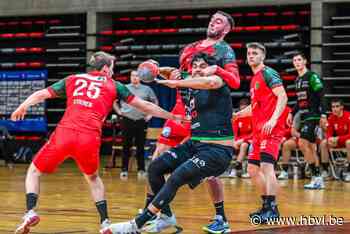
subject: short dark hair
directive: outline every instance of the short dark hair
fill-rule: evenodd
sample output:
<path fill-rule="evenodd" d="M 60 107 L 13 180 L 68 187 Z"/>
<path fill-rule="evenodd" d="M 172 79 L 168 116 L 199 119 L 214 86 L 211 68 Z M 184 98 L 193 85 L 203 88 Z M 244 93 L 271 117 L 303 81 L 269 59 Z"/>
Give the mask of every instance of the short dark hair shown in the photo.
<path fill-rule="evenodd" d="M 340 103 L 340 105 L 344 106 L 344 104 L 343 100 L 338 98 L 335 98 L 331 100 L 331 103 Z"/>
<path fill-rule="evenodd" d="M 214 14 L 219 14 L 225 16 L 228 21 L 230 25 L 230 28 L 233 29 L 235 25 L 235 22 L 232 16 L 229 14 L 223 11 L 218 11 Z"/>
<path fill-rule="evenodd" d="M 242 98 L 241 100 L 240 98 L 239 105 L 239 106 L 243 105 L 247 105 L 247 107 L 250 103 L 250 100 L 247 98 Z"/>
<path fill-rule="evenodd" d="M 91 56 L 88 63 L 91 67 L 97 70 L 101 70 L 105 65 L 109 66 L 113 63 L 116 58 L 112 55 L 102 51 L 98 51 L 91 55 Z"/>
<path fill-rule="evenodd" d="M 249 48 L 259 49 L 262 50 L 265 55 L 266 55 L 266 49 L 264 45 L 258 42 L 250 42 L 252 43 L 247 43 L 246 46 L 247 50 Z"/>
<path fill-rule="evenodd" d="M 198 52 L 200 53 L 197 53 L 193 56 L 191 61 L 191 65 L 195 62 L 200 60 L 204 60 L 209 66 L 211 65 L 215 65 L 217 64 L 215 58 L 211 56 L 210 56 L 207 54 L 202 52 Z"/>
<path fill-rule="evenodd" d="M 293 54 L 293 58 L 297 56 L 301 56 L 304 60 L 308 60 L 307 59 L 304 53 L 300 51 L 297 51 L 297 52 Z"/>

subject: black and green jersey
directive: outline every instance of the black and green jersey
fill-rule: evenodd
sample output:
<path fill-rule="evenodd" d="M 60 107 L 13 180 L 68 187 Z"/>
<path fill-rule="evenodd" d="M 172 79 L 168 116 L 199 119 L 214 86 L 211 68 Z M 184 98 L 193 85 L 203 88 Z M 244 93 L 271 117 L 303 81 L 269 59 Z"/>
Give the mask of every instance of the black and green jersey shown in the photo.
<path fill-rule="evenodd" d="M 301 121 L 314 120 L 318 120 L 321 114 L 324 110 L 322 103 L 323 95 L 323 87 L 324 89 L 323 83 L 320 77 L 314 72 L 308 70 L 303 76 L 297 77 L 296 82 L 296 88 L 297 102 L 293 110 L 293 114 L 299 111 L 301 117 Z"/>
<path fill-rule="evenodd" d="M 189 89 L 189 99 L 185 100 L 186 109 L 189 109 L 192 118 L 191 125 L 192 136 L 191 139 L 194 140 L 207 140 L 209 141 L 233 139 L 233 133 L 231 120 L 232 116 L 232 102 L 229 89 L 226 85 L 218 89 L 212 90 L 197 90 Z"/>

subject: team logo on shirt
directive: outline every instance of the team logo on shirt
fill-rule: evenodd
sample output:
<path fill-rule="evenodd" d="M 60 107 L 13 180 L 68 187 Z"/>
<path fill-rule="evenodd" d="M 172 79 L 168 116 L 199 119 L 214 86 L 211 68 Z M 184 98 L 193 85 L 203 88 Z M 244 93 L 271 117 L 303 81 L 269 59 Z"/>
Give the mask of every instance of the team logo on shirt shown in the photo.
<path fill-rule="evenodd" d="M 260 149 L 266 149 L 267 145 L 267 140 L 263 140 L 260 145 Z"/>
<path fill-rule="evenodd" d="M 260 83 L 258 82 L 255 83 L 255 88 L 256 90 L 260 88 Z"/>
<path fill-rule="evenodd" d="M 171 128 L 169 127 L 164 127 L 162 131 L 162 135 L 165 137 L 169 137 L 171 133 Z"/>

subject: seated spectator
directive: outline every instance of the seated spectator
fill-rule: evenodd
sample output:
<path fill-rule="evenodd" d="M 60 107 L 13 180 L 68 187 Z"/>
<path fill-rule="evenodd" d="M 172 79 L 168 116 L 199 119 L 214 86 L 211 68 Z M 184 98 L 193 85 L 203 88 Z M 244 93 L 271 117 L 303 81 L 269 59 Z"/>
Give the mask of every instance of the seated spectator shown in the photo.
<path fill-rule="evenodd" d="M 285 180 L 289 178 L 288 171 L 289 163 L 288 165 L 291 155 L 292 151 L 297 149 L 298 147 L 298 143 L 300 136 L 299 127 L 300 129 L 300 115 L 298 112 L 293 118 L 293 125 L 288 128 L 287 129 L 285 135 L 285 140 L 282 145 L 282 169 L 278 177 L 279 180 Z"/>
<path fill-rule="evenodd" d="M 350 122 L 350 112 L 344 110 L 344 106 L 342 100 L 336 99 L 331 101 L 331 107 L 332 113 L 329 115 L 328 120 L 326 134 L 326 139 L 323 140 L 320 145 L 322 162 L 323 168 L 328 171 L 329 165 L 329 148 L 346 148 L 347 152 L 348 166 L 345 175 L 344 179 L 346 182 L 350 182 Z"/>
<path fill-rule="evenodd" d="M 242 174 L 242 164 L 243 160 L 247 155 L 249 144 L 251 143 L 252 133 L 252 120 L 251 116 L 246 116 L 248 117 L 243 117 L 233 118 L 232 123 L 234 134 L 234 148 L 239 152 L 237 158 L 235 168 L 231 170 L 230 177 L 235 177 L 239 176 L 239 178 Z M 239 109 L 241 110 L 247 107 L 250 103 L 249 104 L 249 99 L 245 98 L 240 100 L 239 105 Z"/>

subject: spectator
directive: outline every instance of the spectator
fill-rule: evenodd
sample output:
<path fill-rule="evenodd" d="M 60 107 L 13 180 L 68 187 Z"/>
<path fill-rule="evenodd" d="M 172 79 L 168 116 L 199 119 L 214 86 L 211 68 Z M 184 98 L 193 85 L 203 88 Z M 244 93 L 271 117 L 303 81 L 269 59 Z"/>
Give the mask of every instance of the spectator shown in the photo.
<path fill-rule="evenodd" d="M 10 139 L 11 137 L 6 127 L 2 126 L 0 126 L 0 154 L 5 161 L 5 164 L 9 167 L 7 168 L 12 169 L 14 165 L 13 163 L 13 159 L 10 155 Z"/>
<path fill-rule="evenodd" d="M 240 177 L 242 174 L 242 164 L 243 160 L 247 155 L 248 148 L 252 138 L 252 120 L 251 116 L 247 116 L 245 117 L 235 117 L 234 116 L 232 126 L 233 124 L 234 138 L 234 148 L 239 152 L 237 158 L 235 168 L 231 170 L 230 177 Z M 239 105 L 239 110 L 242 110 L 247 107 L 250 103 L 249 99 L 245 98 L 240 100 Z M 249 177 L 248 173 L 246 177 Z"/>
<path fill-rule="evenodd" d="M 323 169 L 328 170 L 329 166 L 329 153 L 328 148 L 346 148 L 348 161 L 348 166 L 347 171 L 345 174 L 344 181 L 350 182 L 350 122 L 350 112 L 344 110 L 344 106 L 342 100 L 336 99 L 331 101 L 331 108 L 332 112 L 328 118 L 327 128 L 326 135 L 326 139 L 323 140 L 320 145 L 322 162 Z"/>
<path fill-rule="evenodd" d="M 116 101 L 114 104 L 114 109 L 118 115 L 123 116 L 122 123 L 123 147 L 122 166 L 122 170 L 120 174 L 120 178 L 126 179 L 128 176 L 128 171 L 130 154 L 130 150 L 133 144 L 133 140 L 135 141 L 136 151 L 136 155 L 138 171 L 138 177 L 141 178 L 145 176 L 145 169 L 144 150 L 148 121 L 153 117 L 150 115 L 146 115 L 142 112 L 138 111 L 136 108 L 132 107 L 124 102 L 121 102 L 121 109 Z M 151 88 L 147 86 L 140 83 L 140 79 L 138 76 L 136 71 L 132 71 L 130 75 L 131 83 L 125 86 L 130 90 L 131 93 L 140 98 L 154 103 L 154 104 L 158 105 L 158 100 L 155 94 Z"/>

